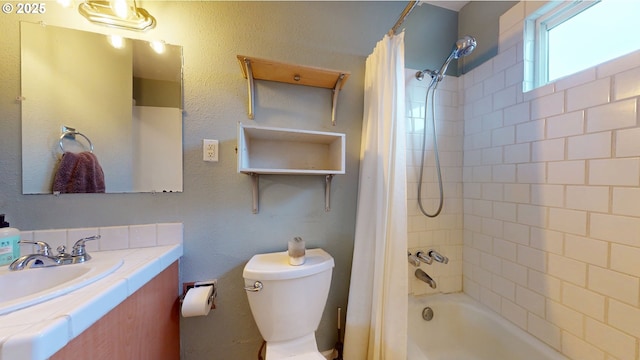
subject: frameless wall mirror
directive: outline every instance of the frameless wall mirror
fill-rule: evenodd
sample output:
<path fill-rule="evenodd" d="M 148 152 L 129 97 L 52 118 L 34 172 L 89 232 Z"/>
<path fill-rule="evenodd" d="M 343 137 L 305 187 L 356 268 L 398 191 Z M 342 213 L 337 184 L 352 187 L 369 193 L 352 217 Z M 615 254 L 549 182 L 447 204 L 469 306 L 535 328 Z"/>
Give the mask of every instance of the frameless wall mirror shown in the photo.
<path fill-rule="evenodd" d="M 23 194 L 49 194 L 53 192 L 53 180 L 64 152 L 78 152 L 92 151 L 104 174 L 106 193 L 153 192 L 182 192 L 182 50 L 180 46 L 114 37 L 101 34 L 32 23 L 21 22 L 22 165 Z M 65 127 L 74 129 L 83 136 L 63 136 Z"/>

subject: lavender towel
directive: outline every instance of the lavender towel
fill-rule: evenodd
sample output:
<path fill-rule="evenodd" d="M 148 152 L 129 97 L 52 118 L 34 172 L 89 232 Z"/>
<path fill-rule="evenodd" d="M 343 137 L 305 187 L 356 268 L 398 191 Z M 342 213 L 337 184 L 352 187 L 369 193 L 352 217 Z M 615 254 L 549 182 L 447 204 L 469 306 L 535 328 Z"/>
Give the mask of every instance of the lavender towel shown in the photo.
<path fill-rule="evenodd" d="M 104 174 L 102 169 L 99 164 L 96 156 L 90 152 L 72 153 L 74 152 L 65 152 L 62 156 L 58 169 L 55 174 L 53 185 L 53 191 L 63 193 L 105 193 Z"/>

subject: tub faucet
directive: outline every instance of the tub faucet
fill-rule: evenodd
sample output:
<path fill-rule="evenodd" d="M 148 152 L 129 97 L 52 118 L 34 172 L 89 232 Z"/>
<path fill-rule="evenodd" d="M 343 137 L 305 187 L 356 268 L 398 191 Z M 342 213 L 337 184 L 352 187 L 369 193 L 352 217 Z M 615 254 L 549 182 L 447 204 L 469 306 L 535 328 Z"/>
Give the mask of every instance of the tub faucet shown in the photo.
<path fill-rule="evenodd" d="M 441 263 L 446 264 L 448 263 L 449 259 L 445 256 L 437 252 L 436 250 L 430 249 L 426 254 L 434 260 Z"/>
<path fill-rule="evenodd" d="M 415 255 L 419 260 L 427 264 L 432 264 L 433 260 L 429 255 L 422 251 L 418 251 Z"/>
<path fill-rule="evenodd" d="M 419 267 L 420 265 L 420 260 L 414 255 L 409 252 L 408 253 L 408 262 L 415 267 Z"/>
<path fill-rule="evenodd" d="M 434 260 L 441 263 L 446 264 L 448 263 L 449 259 L 445 256 L 439 253 L 435 250 L 431 248 L 428 252 L 419 251 L 416 253 L 416 257 L 427 264 L 432 264 Z"/>
<path fill-rule="evenodd" d="M 433 289 L 435 289 L 437 285 L 436 284 L 435 280 L 422 270 L 420 269 L 416 269 L 415 274 L 416 277 L 422 281 L 426 283 Z"/>
<path fill-rule="evenodd" d="M 9 270 L 13 271 L 25 269 L 29 264 L 33 262 L 32 267 L 45 267 L 81 263 L 91 259 L 90 255 L 86 252 L 85 243 L 87 241 L 100 239 L 100 235 L 79 239 L 74 245 L 71 254 L 65 252 L 66 249 L 64 245 L 57 247 L 58 255 L 51 255 L 51 248 L 46 242 L 38 241 L 29 241 L 21 240 L 20 244 L 30 244 L 37 245 L 38 249 L 36 253 L 21 256 L 12 262 L 9 266 Z"/>

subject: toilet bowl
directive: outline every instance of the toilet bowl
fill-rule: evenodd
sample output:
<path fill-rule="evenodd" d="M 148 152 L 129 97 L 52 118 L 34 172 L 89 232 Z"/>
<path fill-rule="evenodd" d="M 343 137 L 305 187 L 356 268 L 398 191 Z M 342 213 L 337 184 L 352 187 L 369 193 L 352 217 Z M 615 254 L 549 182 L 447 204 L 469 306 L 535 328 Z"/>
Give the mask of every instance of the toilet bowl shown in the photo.
<path fill-rule="evenodd" d="M 280 252 L 254 255 L 244 267 L 243 275 L 249 303 L 254 319 L 262 336 L 266 342 L 266 360 L 326 360 L 318 350 L 315 335 L 323 313 L 330 287 L 334 259 L 322 249 L 307 249 L 304 264 L 297 266 L 289 265 L 287 252 Z"/>

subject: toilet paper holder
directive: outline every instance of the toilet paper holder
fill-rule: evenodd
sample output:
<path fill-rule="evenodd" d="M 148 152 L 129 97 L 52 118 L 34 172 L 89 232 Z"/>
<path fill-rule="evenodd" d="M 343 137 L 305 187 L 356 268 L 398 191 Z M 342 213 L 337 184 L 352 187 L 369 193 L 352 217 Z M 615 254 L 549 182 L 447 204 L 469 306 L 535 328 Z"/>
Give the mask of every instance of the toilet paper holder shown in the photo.
<path fill-rule="evenodd" d="M 183 289 L 182 294 L 179 298 L 180 305 L 182 304 L 187 293 L 189 289 L 197 287 L 206 286 L 213 286 L 213 291 L 211 297 L 209 298 L 209 302 L 211 305 L 211 309 L 216 309 L 215 300 L 217 296 L 217 278 L 212 280 L 201 281 L 195 282 L 187 282 L 183 283 Z"/>

